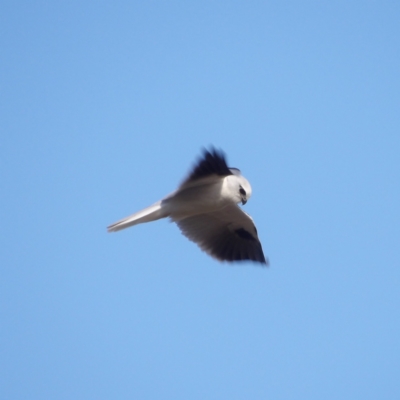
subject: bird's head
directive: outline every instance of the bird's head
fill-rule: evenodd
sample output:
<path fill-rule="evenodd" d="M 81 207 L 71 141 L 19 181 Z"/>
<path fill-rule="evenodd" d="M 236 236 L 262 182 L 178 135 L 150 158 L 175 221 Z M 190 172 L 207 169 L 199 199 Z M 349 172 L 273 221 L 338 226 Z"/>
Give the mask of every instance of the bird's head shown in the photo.
<path fill-rule="evenodd" d="M 246 203 L 251 196 L 252 192 L 251 185 L 242 175 L 236 174 L 228 177 L 231 196 L 233 196 L 236 203 L 242 203 L 242 205 L 246 204 Z"/>

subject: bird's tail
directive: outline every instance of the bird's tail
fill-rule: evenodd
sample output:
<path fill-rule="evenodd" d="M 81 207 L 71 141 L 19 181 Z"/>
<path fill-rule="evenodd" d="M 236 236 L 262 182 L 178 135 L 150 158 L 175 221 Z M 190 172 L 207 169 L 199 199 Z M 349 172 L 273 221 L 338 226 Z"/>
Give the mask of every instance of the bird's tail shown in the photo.
<path fill-rule="evenodd" d="M 161 201 L 160 201 L 136 213 L 122 219 L 114 223 L 107 227 L 108 232 L 115 232 L 129 227 L 137 224 L 154 221 L 155 220 L 166 217 L 168 216 L 161 206 Z"/>

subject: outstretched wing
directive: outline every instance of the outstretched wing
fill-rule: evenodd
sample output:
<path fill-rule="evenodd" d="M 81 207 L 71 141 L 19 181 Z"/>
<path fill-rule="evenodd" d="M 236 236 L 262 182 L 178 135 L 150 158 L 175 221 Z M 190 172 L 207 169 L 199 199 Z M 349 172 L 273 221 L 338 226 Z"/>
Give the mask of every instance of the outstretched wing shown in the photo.
<path fill-rule="evenodd" d="M 249 215 L 245 213 L 236 205 L 229 205 L 218 211 L 210 213 L 197 215 L 176 221 L 183 234 L 198 245 L 202 250 L 218 260 L 231 262 L 249 260 L 268 265 L 268 260 L 266 260 L 253 221 Z"/>
<path fill-rule="evenodd" d="M 223 152 L 217 150 L 213 148 L 209 151 L 204 148 L 202 158 L 197 162 L 192 171 L 182 184 L 182 186 L 195 181 L 213 176 L 223 177 L 234 174 L 228 167 Z"/>

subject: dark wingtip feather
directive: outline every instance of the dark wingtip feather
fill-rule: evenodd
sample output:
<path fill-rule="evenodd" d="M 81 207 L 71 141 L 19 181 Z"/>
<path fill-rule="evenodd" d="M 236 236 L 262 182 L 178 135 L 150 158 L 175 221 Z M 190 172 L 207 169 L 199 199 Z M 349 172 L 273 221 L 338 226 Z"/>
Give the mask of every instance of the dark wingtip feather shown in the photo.
<path fill-rule="evenodd" d="M 210 151 L 203 147 L 203 153 L 202 157 L 198 160 L 192 171 L 189 175 L 185 182 L 199 179 L 207 177 L 211 175 L 225 176 L 232 175 L 232 171 L 228 167 L 226 163 L 225 155 L 222 151 L 215 148 L 211 146 Z"/>

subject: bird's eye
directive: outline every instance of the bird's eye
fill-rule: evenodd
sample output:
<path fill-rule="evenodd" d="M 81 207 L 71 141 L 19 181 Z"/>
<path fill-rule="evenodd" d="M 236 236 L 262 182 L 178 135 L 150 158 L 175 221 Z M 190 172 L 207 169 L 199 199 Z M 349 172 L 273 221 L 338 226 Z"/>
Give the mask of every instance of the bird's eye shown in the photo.
<path fill-rule="evenodd" d="M 240 187 L 239 191 L 241 195 L 246 196 L 246 191 L 241 187 Z"/>

